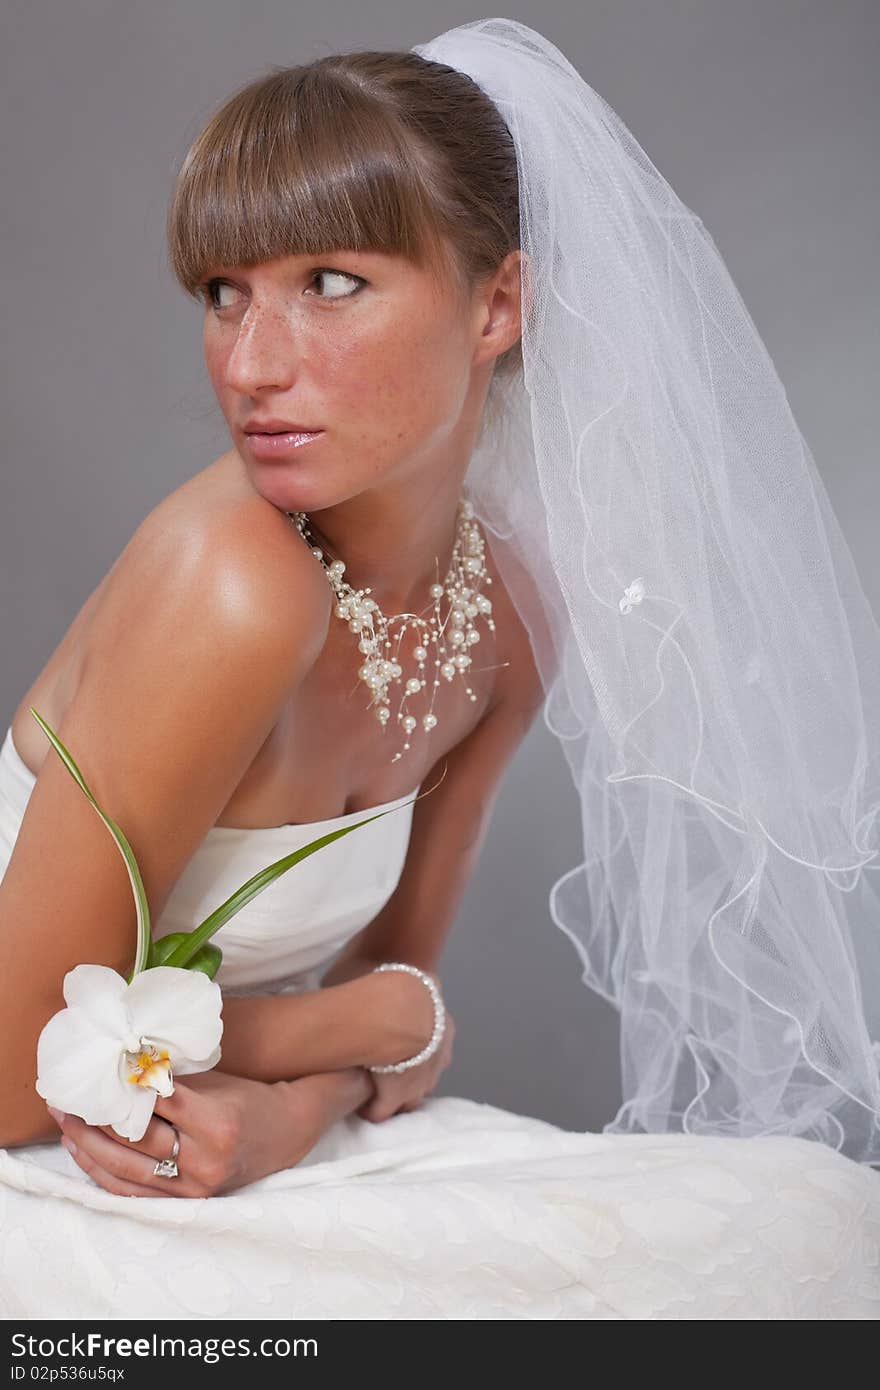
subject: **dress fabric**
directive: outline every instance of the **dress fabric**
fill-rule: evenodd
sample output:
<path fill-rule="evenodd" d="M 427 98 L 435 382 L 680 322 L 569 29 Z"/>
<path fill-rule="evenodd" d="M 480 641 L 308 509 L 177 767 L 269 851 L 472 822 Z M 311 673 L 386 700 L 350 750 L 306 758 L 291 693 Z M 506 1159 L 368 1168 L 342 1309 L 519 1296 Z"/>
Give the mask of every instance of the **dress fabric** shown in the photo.
<path fill-rule="evenodd" d="M 703 1319 L 880 1318 L 880 1173 L 810 1139 L 767 1136 L 744 1139 L 687 1135 L 614 1135 L 567 1131 L 539 1119 L 461 1097 L 431 1096 L 418 1109 L 375 1124 L 350 1114 L 332 1126 L 302 1162 L 228 1195 L 205 1199 L 119 1197 L 92 1183 L 58 1142 L 0 1150 L 0 1314 L 5 1318 L 127 1318 L 146 1306 L 154 1319 Z M 321 849 L 259 895 L 216 934 L 224 955 L 217 981 L 226 993 L 313 989 L 339 947 L 368 923 L 393 893 L 403 868 L 411 826 L 411 794 L 376 809 L 402 808 Z M 364 812 L 325 821 L 263 829 L 212 828 L 175 885 L 154 934 L 194 926 L 257 869 Z M 0 877 L 5 872 L 35 779 L 21 759 L 8 731 L 0 753 Z"/>

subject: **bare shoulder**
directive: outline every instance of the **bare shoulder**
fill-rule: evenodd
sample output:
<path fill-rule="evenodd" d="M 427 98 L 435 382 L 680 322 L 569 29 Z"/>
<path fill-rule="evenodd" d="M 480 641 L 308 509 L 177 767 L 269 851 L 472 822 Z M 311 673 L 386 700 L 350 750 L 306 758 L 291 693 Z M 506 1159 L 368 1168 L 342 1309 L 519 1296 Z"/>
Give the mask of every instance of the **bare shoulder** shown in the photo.
<path fill-rule="evenodd" d="M 255 646 L 283 660 L 289 655 L 288 644 L 296 644 L 301 657 L 319 653 L 329 622 L 331 593 L 322 573 L 286 515 L 253 490 L 231 486 L 218 461 L 164 498 L 140 523 L 104 582 L 85 637 L 90 647 L 112 641 L 119 628 L 151 608 L 165 616 L 167 623 L 148 626 L 173 637 L 174 629 L 192 634 L 205 622 L 220 626 L 227 637 L 253 635 Z"/>
<path fill-rule="evenodd" d="M 145 665 L 187 663 L 194 641 L 214 644 L 220 661 L 232 642 L 241 656 L 252 653 L 255 679 L 262 674 L 277 686 L 288 671 L 292 682 L 305 673 L 321 652 L 329 625 L 332 595 L 324 576 L 286 516 L 244 483 L 230 455 L 224 455 L 163 498 L 141 521 L 108 571 L 86 600 L 33 683 L 24 691 L 11 721 L 16 749 L 36 775 L 49 750 L 28 709 L 34 705 L 57 730 L 82 687 L 88 667 L 113 673 L 119 653 L 135 634 Z"/>

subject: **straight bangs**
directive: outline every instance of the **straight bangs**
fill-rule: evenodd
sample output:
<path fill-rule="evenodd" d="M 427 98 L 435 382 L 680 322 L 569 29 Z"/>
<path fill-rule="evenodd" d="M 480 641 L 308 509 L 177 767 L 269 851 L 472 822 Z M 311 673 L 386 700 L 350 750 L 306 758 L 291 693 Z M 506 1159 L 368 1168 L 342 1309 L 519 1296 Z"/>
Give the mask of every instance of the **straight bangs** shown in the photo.
<path fill-rule="evenodd" d="M 238 91 L 210 120 L 188 152 L 176 179 L 168 212 L 168 253 L 172 273 L 186 292 L 196 298 L 202 281 L 222 267 L 253 265 L 288 255 L 319 255 L 333 250 L 376 251 L 401 255 L 416 264 L 462 278 L 448 248 L 431 194 L 431 153 L 413 129 L 402 130 L 391 111 L 328 59 L 304 67 L 282 69 Z"/>

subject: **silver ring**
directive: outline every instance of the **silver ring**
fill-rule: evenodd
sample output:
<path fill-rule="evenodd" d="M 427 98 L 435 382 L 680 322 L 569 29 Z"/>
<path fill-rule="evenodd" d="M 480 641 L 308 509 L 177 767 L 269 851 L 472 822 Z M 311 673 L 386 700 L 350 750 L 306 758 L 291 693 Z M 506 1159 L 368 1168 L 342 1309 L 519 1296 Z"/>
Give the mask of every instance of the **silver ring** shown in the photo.
<path fill-rule="evenodd" d="M 168 1158 L 157 1160 L 153 1170 L 154 1175 L 169 1178 L 175 1178 L 179 1176 L 178 1166 L 176 1160 L 180 1147 L 180 1136 L 176 1127 L 171 1125 L 174 1135 L 172 1151 Z"/>

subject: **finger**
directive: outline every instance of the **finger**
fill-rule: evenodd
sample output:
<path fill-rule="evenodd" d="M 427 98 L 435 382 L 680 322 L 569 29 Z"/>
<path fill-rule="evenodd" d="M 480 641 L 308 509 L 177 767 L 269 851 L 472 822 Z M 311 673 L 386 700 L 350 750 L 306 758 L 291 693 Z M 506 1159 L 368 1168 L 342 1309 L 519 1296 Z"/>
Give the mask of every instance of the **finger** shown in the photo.
<path fill-rule="evenodd" d="M 174 1145 L 174 1130 L 170 1121 L 153 1116 L 150 1121 L 146 1130 L 140 1140 L 131 1140 L 119 1135 L 111 1125 L 94 1127 L 125 1148 L 157 1159 L 171 1157 Z M 178 1131 L 182 1148 L 184 1130 L 175 1125 Z"/>
<path fill-rule="evenodd" d="M 216 1098 L 212 1099 L 209 1091 L 203 1093 L 175 1076 L 174 1090 L 170 1096 L 157 1096 L 153 1114 L 172 1123 L 182 1132 L 187 1132 L 193 1135 L 203 1132 L 211 1112 L 216 1105 Z"/>
<path fill-rule="evenodd" d="M 374 1099 L 358 1112 L 363 1118 L 373 1123 L 380 1123 L 391 1117 L 396 1107 L 395 1103 L 387 1097 Z"/>
<path fill-rule="evenodd" d="M 379 1102 L 375 1099 L 367 1102 L 358 1109 L 357 1113 L 361 1118 L 374 1123 L 380 1119 Z"/>
<path fill-rule="evenodd" d="M 145 1132 L 140 1140 L 131 1140 L 121 1135 L 110 1125 L 90 1125 L 81 1118 L 73 1114 L 66 1114 L 61 1121 L 62 1132 L 79 1144 L 86 1143 L 89 1133 L 105 1135 L 107 1139 L 125 1151 L 138 1152 L 154 1159 L 169 1157 L 173 1146 L 174 1135 L 170 1123 L 164 1120 L 151 1119 Z"/>
<path fill-rule="evenodd" d="M 173 1124 L 180 1134 L 182 1146 L 184 1133 L 194 1138 L 204 1138 L 208 1125 L 208 1118 L 212 1102 L 190 1085 L 175 1077 L 174 1090 L 168 1098 L 157 1095 L 154 1103 L 153 1114 L 146 1130 L 140 1140 L 128 1140 L 121 1136 L 110 1126 L 101 1126 L 102 1130 L 117 1141 L 157 1158 L 170 1156 L 174 1137 L 169 1126 Z"/>
<path fill-rule="evenodd" d="M 61 1139 L 76 1163 L 94 1182 L 105 1190 L 116 1195 L 131 1197 L 151 1197 L 175 1194 L 163 1193 L 144 1185 L 117 1177 L 98 1162 L 83 1148 Z"/>
<path fill-rule="evenodd" d="M 77 1117 L 69 1116 L 65 1122 L 62 1142 L 83 1167 L 87 1161 L 95 1164 L 116 1182 L 145 1187 L 152 1190 L 153 1195 L 198 1195 L 195 1182 L 182 1180 L 186 1171 L 183 1135 L 178 1158 L 182 1175 L 177 1179 L 163 1178 L 153 1172 L 158 1157 L 170 1157 L 170 1145 L 167 1152 L 157 1156 L 142 1153 L 135 1150 L 126 1142 L 106 1134 L 102 1128 L 88 1125 Z"/>

